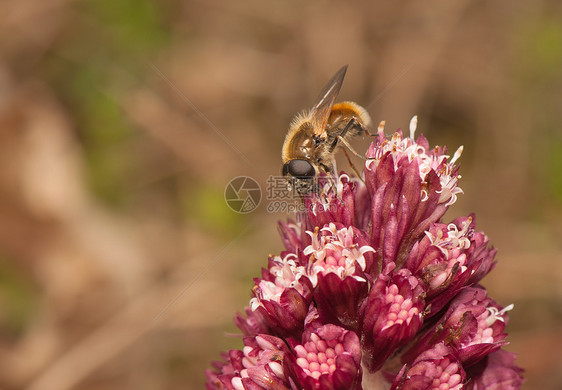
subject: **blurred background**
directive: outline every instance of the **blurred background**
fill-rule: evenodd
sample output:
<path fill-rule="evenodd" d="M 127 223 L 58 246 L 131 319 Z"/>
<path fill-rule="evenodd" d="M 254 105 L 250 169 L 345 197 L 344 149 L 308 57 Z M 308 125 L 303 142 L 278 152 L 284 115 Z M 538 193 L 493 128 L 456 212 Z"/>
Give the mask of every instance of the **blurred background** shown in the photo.
<path fill-rule="evenodd" d="M 256 211 L 243 215 L 229 210 L 222 195 L 231 178 L 250 175 L 265 189 L 267 177 L 280 173 L 280 149 L 290 120 L 296 112 L 310 107 L 323 85 L 343 64 L 350 64 L 340 96 L 366 106 L 375 123 L 386 119 L 386 134 L 407 126 L 414 113 L 419 116 L 418 131 L 428 137 L 431 145 L 464 146 L 461 167 L 463 194 L 445 216 L 445 221 L 475 211 L 478 228 L 485 231 L 499 251 L 497 267 L 483 282 L 500 304 L 516 303 L 510 317 L 508 350 L 519 353 L 518 364 L 526 369 L 526 389 L 562 389 L 562 5 L 559 1 L 485 0 L 377 2 L 279 1 L 149 0 L 29 0 L 2 2 L 0 21 L 0 389 L 195 389 L 204 387 L 204 371 L 222 350 L 241 347 L 231 318 L 248 303 L 253 277 L 258 276 L 270 253 L 277 254 L 283 249 L 275 224 L 290 215 L 268 212 L 265 198 Z M 366 150 L 368 140 L 359 140 L 358 150 Z"/>

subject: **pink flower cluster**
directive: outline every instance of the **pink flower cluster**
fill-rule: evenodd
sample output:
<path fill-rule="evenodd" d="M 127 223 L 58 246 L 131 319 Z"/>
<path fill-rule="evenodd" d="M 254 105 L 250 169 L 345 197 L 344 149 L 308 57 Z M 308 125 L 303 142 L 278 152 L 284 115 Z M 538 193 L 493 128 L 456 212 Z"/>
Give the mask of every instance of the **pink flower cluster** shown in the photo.
<path fill-rule="evenodd" d="M 387 140 L 380 126 L 378 135 L 368 151 L 362 180 L 341 174 L 319 194 L 304 198 L 305 212 L 297 216 L 297 222 L 280 223 L 281 236 L 286 248 L 280 255 L 271 257 L 260 278 L 256 278 L 252 297 L 244 315 L 238 314 L 234 321 L 243 333 L 244 349 L 228 351 L 207 373 L 207 389 L 416 389 L 519 389 L 523 381 L 521 369 L 514 364 L 514 355 L 501 349 L 505 345 L 507 313 L 511 306 L 503 307 L 496 303 L 478 283 L 494 266 L 495 251 L 484 233 L 476 230 L 474 216 L 460 217 L 447 224 L 440 220 L 460 192 L 457 161 L 462 149 L 449 158 L 446 148 L 436 147 L 431 149 L 423 135 L 414 140 L 415 124 L 413 119 L 408 138 L 399 131 Z"/>

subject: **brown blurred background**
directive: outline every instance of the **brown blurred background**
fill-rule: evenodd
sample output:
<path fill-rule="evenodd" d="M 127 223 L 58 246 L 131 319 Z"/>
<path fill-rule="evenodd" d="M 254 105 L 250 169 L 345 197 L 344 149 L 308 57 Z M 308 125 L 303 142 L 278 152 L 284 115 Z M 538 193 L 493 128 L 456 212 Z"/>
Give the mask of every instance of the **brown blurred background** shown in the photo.
<path fill-rule="evenodd" d="M 519 353 L 518 363 L 526 369 L 526 389 L 562 389 L 562 4 L 557 0 L 533 1 L 514 0 L 341 2 L 169 0 L 156 3 L 145 0 L 28 0 L 2 2 L 0 20 L 0 389 L 196 389 L 204 386 L 204 371 L 223 349 L 241 347 L 240 339 L 226 337 L 236 331 L 230 319 L 247 304 L 252 281 L 266 263 L 267 255 L 282 250 L 275 223 L 288 215 L 267 213 L 265 199 L 256 212 L 245 215 L 233 213 L 222 198 L 226 184 L 235 176 L 252 176 L 265 188 L 267 177 L 280 172 L 280 149 L 289 122 L 295 113 L 310 106 L 320 89 L 340 66 L 350 64 L 340 97 L 366 105 L 375 123 L 385 119 L 387 133 L 407 126 L 412 115 L 419 114 L 419 129 L 433 145 L 465 146 L 461 169 L 464 194 L 446 216 L 447 220 L 475 211 L 479 228 L 485 231 L 499 250 L 497 267 L 483 282 L 499 304 L 516 303 L 509 326 L 509 350 Z M 357 149 L 366 149 L 367 139 Z"/>

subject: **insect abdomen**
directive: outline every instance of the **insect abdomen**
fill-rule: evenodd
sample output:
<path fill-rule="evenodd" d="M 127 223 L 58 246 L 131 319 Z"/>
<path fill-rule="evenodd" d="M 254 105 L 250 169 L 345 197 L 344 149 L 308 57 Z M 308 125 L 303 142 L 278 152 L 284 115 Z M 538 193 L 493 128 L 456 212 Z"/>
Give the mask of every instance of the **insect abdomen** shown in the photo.
<path fill-rule="evenodd" d="M 347 120 L 348 121 L 352 118 L 356 118 L 360 124 L 364 127 L 369 127 L 371 123 L 371 119 L 369 115 L 365 109 L 361 106 L 354 102 L 348 101 L 343 102 L 339 103 L 333 105 L 331 112 L 328 122 L 330 124 L 334 124 L 343 120 Z"/>

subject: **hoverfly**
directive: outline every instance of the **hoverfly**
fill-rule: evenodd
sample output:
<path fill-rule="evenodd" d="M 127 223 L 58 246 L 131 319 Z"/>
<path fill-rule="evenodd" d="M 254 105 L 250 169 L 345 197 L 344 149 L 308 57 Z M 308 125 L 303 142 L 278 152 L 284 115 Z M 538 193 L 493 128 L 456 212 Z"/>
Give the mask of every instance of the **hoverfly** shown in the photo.
<path fill-rule="evenodd" d="M 353 102 L 349 101 L 334 104 L 344 79 L 347 69 L 347 65 L 336 72 L 320 93 L 312 109 L 299 114 L 294 118 L 289 127 L 282 150 L 282 174 L 290 180 L 295 190 L 300 194 L 307 194 L 315 189 L 314 179 L 321 173 L 331 174 L 334 170 L 335 162 L 334 154 L 342 144 L 356 154 L 348 143 L 350 139 L 363 133 L 369 134 L 367 129 L 371 123 L 369 115 L 364 108 Z"/>

